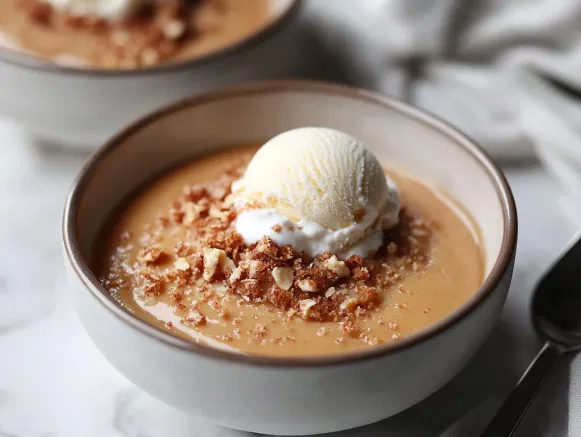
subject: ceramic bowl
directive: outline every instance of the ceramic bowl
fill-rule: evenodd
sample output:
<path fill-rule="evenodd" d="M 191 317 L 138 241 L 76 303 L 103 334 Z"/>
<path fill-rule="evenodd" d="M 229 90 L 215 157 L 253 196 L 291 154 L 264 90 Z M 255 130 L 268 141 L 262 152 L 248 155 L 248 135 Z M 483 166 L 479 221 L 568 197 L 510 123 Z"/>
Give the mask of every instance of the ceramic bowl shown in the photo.
<path fill-rule="evenodd" d="M 66 67 L 42 61 L 27 55 L 0 48 L 0 114 L 16 121 L 34 135 L 50 143 L 79 148 L 95 148 L 101 144 L 111 135 L 136 117 L 147 113 L 156 108 L 191 94 L 242 81 L 292 76 L 301 74 L 299 58 L 298 29 L 290 24 L 300 8 L 302 0 L 272 0 L 272 18 L 269 25 L 246 39 L 211 54 L 188 61 L 133 70 L 106 70 Z"/>
<path fill-rule="evenodd" d="M 475 144 L 452 127 L 430 115 L 391 98 L 366 91 L 324 83 L 285 81 L 249 84 L 194 97 L 165 108 L 131 125 L 103 146 L 87 163 L 74 185 L 67 202 L 63 222 L 64 245 L 81 321 L 95 344 L 122 374 L 152 395 L 173 406 L 231 428 L 278 435 L 323 433 L 360 426 L 394 415 L 429 396 L 456 375 L 482 343 L 500 315 L 511 280 L 516 245 L 517 219 L 512 194 L 502 173 Z M 456 198 L 474 217 L 480 229 L 486 253 L 486 276 L 482 285 L 464 305 L 434 325 L 397 342 L 335 356 L 283 358 L 246 355 L 217 350 L 183 340 L 146 323 L 126 311 L 101 286 L 91 271 L 89 260 L 103 225 L 117 205 L 154 175 L 203 153 L 236 143 L 256 141 L 299 126 L 323 126 L 340 129 L 363 141 L 381 160 L 433 184 Z"/>

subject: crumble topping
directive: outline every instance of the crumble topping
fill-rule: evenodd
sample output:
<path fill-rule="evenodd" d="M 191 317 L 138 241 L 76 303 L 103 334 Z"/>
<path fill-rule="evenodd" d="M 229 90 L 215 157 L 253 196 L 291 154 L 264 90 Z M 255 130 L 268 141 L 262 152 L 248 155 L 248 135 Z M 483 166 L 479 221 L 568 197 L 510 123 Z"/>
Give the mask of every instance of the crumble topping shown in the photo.
<path fill-rule="evenodd" d="M 406 276 L 421 274 L 431 262 L 431 238 L 434 225 L 408 206 L 402 207 L 399 225 L 384 233 L 384 244 L 374 256 L 364 259 L 358 256 L 341 259 L 329 252 L 310 258 L 288 246 L 279 246 L 267 237 L 252 245 L 247 245 L 233 227 L 237 216 L 231 192 L 231 184 L 242 176 L 245 164 L 233 165 L 213 182 L 185 186 L 182 193 L 139 237 L 138 255 L 133 260 L 128 257 L 129 236 L 120 239 L 115 256 L 119 257 L 108 277 L 102 278 L 102 284 L 112 292 L 121 287 L 131 287 L 136 299 L 148 305 L 154 305 L 163 298 L 172 302 L 182 324 L 197 328 L 213 322 L 205 307 L 212 308 L 222 319 L 233 325 L 233 331 L 216 339 L 229 342 L 246 335 L 257 341 L 278 344 L 295 341 L 292 335 L 269 338 L 269 327 L 257 322 L 252 329 L 242 330 L 238 327 L 245 317 L 243 312 L 234 318 L 225 307 L 228 302 L 237 303 L 238 307 L 251 309 L 246 318 L 259 319 L 252 309 L 278 313 L 283 324 L 294 319 L 301 319 L 307 322 L 335 322 L 334 328 L 323 326 L 316 332 L 318 336 L 333 335 L 335 343 L 342 344 L 346 337 L 357 338 L 371 346 L 382 341 L 360 327 L 360 322 L 374 314 L 388 293 L 410 293 L 399 284 Z M 171 249 L 160 245 L 165 234 L 177 230 L 185 237 Z M 392 331 L 392 340 L 400 338 L 397 322 L 383 320 L 380 316 L 377 323 Z M 406 304 L 395 304 L 394 308 L 404 309 Z"/>
<path fill-rule="evenodd" d="M 112 21 L 94 16 L 79 16 L 58 10 L 41 0 L 20 0 L 19 5 L 28 15 L 29 19 L 35 24 L 50 27 L 56 30 L 70 28 L 103 35 L 102 43 L 94 47 L 90 57 L 99 60 L 105 67 L 132 68 L 153 66 L 172 58 L 185 43 L 200 34 L 218 31 L 222 25 L 224 6 L 219 0 L 213 0 L 202 8 L 197 7 L 202 0 L 191 1 L 181 0 L 167 0 L 146 5 L 136 16 L 120 21 Z"/>

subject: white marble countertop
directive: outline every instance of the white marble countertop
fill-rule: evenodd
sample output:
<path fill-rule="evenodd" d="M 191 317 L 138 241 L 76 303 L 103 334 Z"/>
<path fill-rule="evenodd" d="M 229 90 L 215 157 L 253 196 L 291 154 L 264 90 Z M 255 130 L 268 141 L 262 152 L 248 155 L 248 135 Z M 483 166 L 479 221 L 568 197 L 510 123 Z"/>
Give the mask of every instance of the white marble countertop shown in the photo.
<path fill-rule="evenodd" d="M 189 418 L 156 401 L 123 378 L 97 351 L 81 327 L 70 304 L 70 297 L 65 278 L 60 245 L 60 220 L 65 197 L 73 178 L 86 156 L 31 144 L 19 130 L 7 122 L 0 120 L 0 351 L 0 437 L 79 437 L 127 436 L 131 437 L 242 436 L 247 434 L 212 426 L 201 419 Z M 518 378 L 539 347 L 528 320 L 528 297 L 537 278 L 575 231 L 575 223 L 566 214 L 559 187 L 540 167 L 534 165 L 505 168 L 517 200 L 520 224 L 519 245 L 513 284 L 501 321 L 483 348 L 454 381 L 423 403 L 393 418 L 375 425 L 336 435 L 364 437 L 377 435 L 410 437 L 445 436 L 475 436 L 490 417 L 491 413 Z M 527 436 L 545 435 L 543 429 L 552 429 L 551 435 L 573 435 L 567 407 L 569 374 L 566 368 L 556 373 L 544 390 L 526 418 L 518 435 Z"/>

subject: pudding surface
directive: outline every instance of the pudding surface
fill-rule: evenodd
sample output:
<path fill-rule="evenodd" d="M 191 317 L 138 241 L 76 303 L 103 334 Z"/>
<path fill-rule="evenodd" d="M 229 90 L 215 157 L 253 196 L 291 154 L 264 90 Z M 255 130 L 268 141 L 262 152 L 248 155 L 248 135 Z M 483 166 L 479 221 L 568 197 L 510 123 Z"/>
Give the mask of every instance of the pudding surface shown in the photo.
<path fill-rule="evenodd" d="M 391 169 L 386 171 L 399 187 L 401 202 L 399 224 L 384 233 L 383 244 L 377 253 L 364 259 L 356 255 L 345 259 L 326 252 L 313 258 L 281 246 L 266 238 L 255 244 L 247 245 L 235 231 L 236 212 L 231 197 L 231 184 L 240 178 L 259 145 L 242 145 L 200 157 L 181 167 L 168 172 L 142 191 L 113 216 L 109 226 L 103 231 L 103 245 L 95 250 L 95 269 L 101 282 L 120 304 L 143 320 L 184 338 L 214 347 L 251 354 L 287 356 L 308 356 L 337 354 L 399 340 L 444 318 L 468 300 L 482 283 L 484 269 L 483 254 L 477 229 L 466 212 L 444 194 L 419 180 Z"/>

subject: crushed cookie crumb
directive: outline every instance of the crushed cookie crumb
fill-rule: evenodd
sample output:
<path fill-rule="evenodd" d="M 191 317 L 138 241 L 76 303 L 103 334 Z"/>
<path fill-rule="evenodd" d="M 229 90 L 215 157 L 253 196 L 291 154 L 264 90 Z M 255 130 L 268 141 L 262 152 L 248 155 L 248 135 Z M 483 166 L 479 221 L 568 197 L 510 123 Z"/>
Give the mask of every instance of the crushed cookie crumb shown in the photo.
<path fill-rule="evenodd" d="M 196 310 L 191 310 L 186 317 L 182 319 L 182 323 L 190 324 L 194 326 L 201 326 L 206 324 L 206 317 L 200 312 Z"/>

